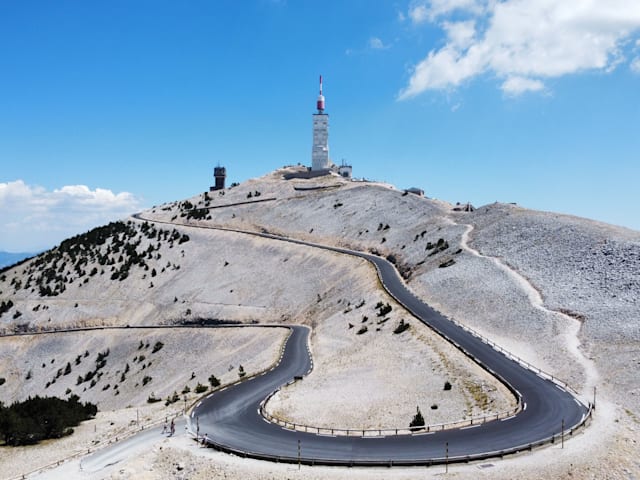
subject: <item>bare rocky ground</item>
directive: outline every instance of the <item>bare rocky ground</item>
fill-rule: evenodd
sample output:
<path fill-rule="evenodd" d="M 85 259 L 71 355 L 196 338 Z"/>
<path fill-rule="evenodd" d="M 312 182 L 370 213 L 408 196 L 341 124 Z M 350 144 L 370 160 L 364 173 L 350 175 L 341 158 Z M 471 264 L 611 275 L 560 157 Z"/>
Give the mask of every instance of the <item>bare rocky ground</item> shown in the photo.
<path fill-rule="evenodd" d="M 591 399 L 594 385 L 598 387 L 598 408 L 592 425 L 560 449 L 553 445 L 533 453 L 482 465 L 452 467 L 449 475 L 464 478 L 640 478 L 637 391 L 638 338 L 638 233 L 581 219 L 496 204 L 468 213 L 451 212 L 451 205 L 406 194 L 387 185 L 349 182 L 336 178 L 282 181 L 279 171 L 218 194 L 200 195 L 189 200 L 193 205 L 214 207 L 204 219 L 188 218 L 184 201 L 160 206 L 145 214 L 157 219 L 193 225 L 222 226 L 277 233 L 313 241 L 370 250 L 392 256 L 416 293 L 456 320 L 476 330 L 540 368 L 568 381 L 586 399 Z M 110 302 L 88 301 L 101 296 L 104 286 L 91 290 L 92 281 L 48 300 L 49 310 L 32 311 L 43 300 L 34 294 L 14 293 L 12 297 L 24 315 L 18 321 L 46 327 L 48 316 L 67 324 L 172 322 L 185 316 L 188 303 L 192 315 L 242 320 L 303 322 L 315 327 L 312 349 L 316 357 L 316 370 L 306 380 L 282 391 L 269 407 L 274 413 L 307 422 L 357 424 L 373 415 L 380 426 L 406 421 L 406 413 L 421 402 L 437 403 L 443 418 L 454 418 L 479 408 L 470 404 L 473 390 L 487 392 L 491 410 L 509 402 L 485 375 L 461 361 L 425 329 L 415 326 L 399 336 L 389 331 L 405 314 L 395 307 L 389 321 L 380 327 L 371 308 L 377 301 L 392 302 L 379 291 L 370 267 L 362 262 L 332 254 L 227 233 L 178 229 L 191 237 L 190 243 L 161 248 L 162 260 L 181 267 L 165 278 L 159 273 L 150 289 L 147 277 L 135 283 L 117 282 L 109 287 Z M 197 478 L 206 470 L 211 478 L 341 478 L 354 475 L 369 478 L 440 476 L 441 471 L 417 469 L 383 471 L 304 468 L 300 473 L 290 467 L 249 461 L 169 442 L 122 466 L 124 473 L 110 472 L 111 478 Z M 354 308 L 362 299 L 369 310 L 368 332 L 356 336 L 364 314 Z M 450 376 L 454 378 L 451 398 L 434 395 L 434 389 Z M 332 416 L 314 399 L 331 402 L 339 417 Z M 433 373 L 416 382 L 414 365 Z M 10 277 L 0 283 L 1 299 L 9 292 Z M 411 399 L 400 405 L 393 403 L 397 391 Z M 381 351 L 389 351 L 389 357 L 376 362 Z M 465 377 L 476 387 L 464 389 Z M 175 468 L 183 457 L 182 470 Z"/>

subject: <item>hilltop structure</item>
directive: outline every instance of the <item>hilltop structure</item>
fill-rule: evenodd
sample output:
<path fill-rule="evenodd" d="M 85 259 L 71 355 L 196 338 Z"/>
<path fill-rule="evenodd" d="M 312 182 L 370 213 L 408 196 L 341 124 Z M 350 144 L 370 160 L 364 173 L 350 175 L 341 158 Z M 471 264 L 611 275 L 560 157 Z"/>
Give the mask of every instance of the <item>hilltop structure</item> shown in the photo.
<path fill-rule="evenodd" d="M 222 166 L 218 165 L 218 166 L 214 168 L 214 173 L 215 185 L 210 187 L 210 191 L 222 190 L 225 188 L 226 172 L 226 168 Z"/>
<path fill-rule="evenodd" d="M 332 165 L 329 158 L 328 133 L 329 125 L 329 115 L 324 113 L 325 105 L 325 99 L 322 90 L 322 76 L 320 76 L 320 84 L 319 93 L 316 104 L 318 112 L 313 114 L 313 135 L 312 158 L 312 171 L 318 171 L 329 170 Z"/>

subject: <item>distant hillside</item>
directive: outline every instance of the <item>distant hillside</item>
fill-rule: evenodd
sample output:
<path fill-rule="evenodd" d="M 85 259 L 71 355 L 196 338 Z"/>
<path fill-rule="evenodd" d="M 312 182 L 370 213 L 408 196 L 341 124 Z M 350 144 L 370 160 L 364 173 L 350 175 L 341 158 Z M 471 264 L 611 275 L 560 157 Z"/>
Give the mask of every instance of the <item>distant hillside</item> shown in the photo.
<path fill-rule="evenodd" d="M 417 322 L 380 288 L 374 269 L 362 260 L 293 243 L 271 240 L 228 230 L 252 231 L 371 252 L 392 261 L 415 294 L 438 310 L 541 369 L 564 380 L 590 401 L 597 392 L 599 418 L 617 419 L 608 432 L 596 423 L 584 433 L 584 459 L 570 457 L 569 464 L 587 464 L 574 478 L 604 477 L 612 470 L 640 471 L 634 463 L 640 441 L 640 389 L 638 379 L 640 324 L 640 232 L 584 219 L 495 202 L 465 213 L 450 203 L 413 194 L 379 182 L 352 181 L 331 175 L 310 179 L 294 177 L 305 172 L 292 166 L 217 192 L 206 192 L 160 206 L 69 239 L 52 250 L 0 272 L 0 333 L 61 329 L 65 327 L 179 325 L 222 320 L 247 323 L 303 323 L 313 327 L 314 372 L 302 381 L 284 389 L 268 403 L 273 413 L 307 424 L 383 428 L 406 424 L 420 405 L 433 423 L 504 410 L 510 401 L 500 384 L 423 325 Z M 206 346 L 196 332 L 181 339 L 173 332 L 163 332 L 161 353 L 139 350 L 139 333 L 129 335 L 110 332 L 89 335 L 82 341 L 61 335 L 5 338 L 0 353 L 1 402 L 7 403 L 43 392 L 64 396 L 68 390 L 104 409 L 145 406 L 149 397 L 164 398 L 205 382 L 211 373 L 225 381 L 238 377 L 239 364 L 249 369 L 252 353 L 273 344 L 260 334 L 260 348 L 246 348 L 247 337 L 233 337 L 237 343 L 220 349 L 231 338 Z M 94 358 L 108 348 L 111 353 L 103 376 L 85 380 Z M 151 329 L 146 335 L 151 346 L 162 338 Z M 405 321 L 412 326 L 404 332 L 393 333 Z M 375 306 L 389 304 L 390 311 L 385 315 Z M 68 362 L 74 374 L 64 375 Z M 454 387 L 443 391 L 446 381 Z"/>
<path fill-rule="evenodd" d="M 0 269 L 8 266 L 13 265 L 24 259 L 35 255 L 35 253 L 25 253 L 27 252 L 20 253 L 16 253 L 0 251 Z"/>

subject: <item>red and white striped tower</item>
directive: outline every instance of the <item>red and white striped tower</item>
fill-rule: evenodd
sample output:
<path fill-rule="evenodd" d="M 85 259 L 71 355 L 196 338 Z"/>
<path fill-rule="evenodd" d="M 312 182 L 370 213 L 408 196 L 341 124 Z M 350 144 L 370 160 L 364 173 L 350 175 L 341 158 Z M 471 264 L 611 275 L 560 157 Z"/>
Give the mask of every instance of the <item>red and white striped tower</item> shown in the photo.
<path fill-rule="evenodd" d="M 322 86 L 322 75 L 320 75 L 320 81 L 319 85 L 320 85 L 318 98 L 317 99 L 317 107 L 318 113 L 322 114 L 324 110 L 325 106 L 325 99 L 323 95 Z"/>
<path fill-rule="evenodd" d="M 313 114 L 313 136 L 312 159 L 312 165 L 311 170 L 316 171 L 327 170 L 332 167 L 329 158 L 328 134 L 329 120 L 329 115 L 324 113 L 325 105 L 325 98 L 323 94 L 322 76 L 320 76 L 320 87 L 316 105 L 318 113 Z"/>

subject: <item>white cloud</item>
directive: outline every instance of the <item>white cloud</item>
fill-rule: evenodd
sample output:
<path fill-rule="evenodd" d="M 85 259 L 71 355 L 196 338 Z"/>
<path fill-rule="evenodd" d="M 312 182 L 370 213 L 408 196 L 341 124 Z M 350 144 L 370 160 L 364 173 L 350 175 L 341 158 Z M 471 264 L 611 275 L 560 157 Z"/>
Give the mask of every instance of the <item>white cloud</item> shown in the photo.
<path fill-rule="evenodd" d="M 72 185 L 49 191 L 42 187 L 26 185 L 21 179 L 12 182 L 0 183 L 0 230 L 3 234 L 0 238 L 0 250 L 17 251 L 34 251 L 49 247 L 68 237 L 123 217 L 141 209 L 141 201 L 129 192 L 114 193 L 110 190 L 99 188 L 92 190 L 83 185 Z"/>
<path fill-rule="evenodd" d="M 380 38 L 376 37 L 371 37 L 369 40 L 369 48 L 375 50 L 382 50 L 390 48 L 388 47 L 390 46 L 384 44 Z"/>
<path fill-rule="evenodd" d="M 429 12 L 425 4 L 418 4 L 408 10 L 408 16 L 414 24 L 420 24 L 426 22 L 429 18 Z"/>
<path fill-rule="evenodd" d="M 409 8 L 407 15 L 415 25 L 419 25 L 428 21 L 432 21 L 439 17 L 450 14 L 454 12 L 463 12 L 467 13 L 478 14 L 483 11 L 485 1 L 475 0 L 436 0 L 426 1 L 425 0 L 413 2 Z"/>
<path fill-rule="evenodd" d="M 456 87 L 466 80 L 488 73 L 502 80 L 502 89 L 509 94 L 544 90 L 544 79 L 557 77 L 589 70 L 599 70 L 607 73 L 626 61 L 624 50 L 639 41 L 634 38 L 640 32 L 640 2 L 630 2 L 626 0 L 574 0 L 570 2 L 560 2 L 556 0 L 486 0 L 482 2 L 469 0 L 434 0 L 413 5 L 409 16 L 417 23 L 428 21 L 437 23 L 446 33 L 446 44 L 439 49 L 430 51 L 426 57 L 413 68 L 408 84 L 399 94 L 400 99 L 410 98 L 426 90 Z M 460 11 L 474 18 L 460 20 Z M 635 70 L 635 61 L 630 67 Z"/>
<path fill-rule="evenodd" d="M 448 40 L 451 45 L 459 49 L 466 49 L 472 44 L 475 39 L 475 21 L 469 20 L 470 21 L 449 22 L 445 21 L 442 25 L 447 35 Z"/>
<path fill-rule="evenodd" d="M 528 91 L 540 91 L 544 90 L 544 83 L 539 80 L 524 77 L 514 76 L 515 77 L 510 77 L 502 84 L 501 88 L 506 94 L 516 96 Z"/>
<path fill-rule="evenodd" d="M 630 69 L 635 73 L 640 74 L 640 57 L 636 57 L 631 63 L 630 65 Z"/>

